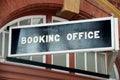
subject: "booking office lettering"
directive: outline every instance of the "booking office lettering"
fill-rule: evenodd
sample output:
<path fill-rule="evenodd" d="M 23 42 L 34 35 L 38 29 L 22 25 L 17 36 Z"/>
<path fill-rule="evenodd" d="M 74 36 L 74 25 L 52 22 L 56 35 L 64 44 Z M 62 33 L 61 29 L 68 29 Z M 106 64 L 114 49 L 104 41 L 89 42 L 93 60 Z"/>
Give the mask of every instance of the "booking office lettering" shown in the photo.
<path fill-rule="evenodd" d="M 58 34 L 54 35 L 50 35 L 36 36 L 32 36 L 34 37 L 29 36 L 28 38 L 24 37 L 21 38 L 21 44 L 30 44 L 35 43 L 33 44 L 39 43 L 43 43 L 52 42 L 56 42 L 60 41 L 60 35 Z M 66 35 L 66 39 L 70 41 L 70 40 L 74 40 L 79 39 L 79 40 L 83 38 L 86 39 L 95 39 L 100 38 L 100 31 L 88 31 L 90 32 L 85 32 L 73 33 L 69 33 Z"/>

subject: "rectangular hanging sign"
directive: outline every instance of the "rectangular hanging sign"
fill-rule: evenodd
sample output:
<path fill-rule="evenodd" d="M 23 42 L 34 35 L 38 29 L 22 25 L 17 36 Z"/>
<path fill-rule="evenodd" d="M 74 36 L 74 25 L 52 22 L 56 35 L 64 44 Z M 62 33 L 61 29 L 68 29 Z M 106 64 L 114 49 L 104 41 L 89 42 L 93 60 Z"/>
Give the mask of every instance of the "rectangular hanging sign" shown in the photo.
<path fill-rule="evenodd" d="M 108 18 L 98 18 L 85 20 L 75 21 L 66 22 L 58 23 L 47 24 L 27 26 L 12 27 L 10 28 L 9 45 L 9 56 L 17 56 L 34 55 L 38 55 L 58 53 L 76 52 L 85 51 L 85 52 L 90 51 L 110 51 L 115 50 L 115 34 L 117 34 L 119 33 L 116 31 L 118 33 L 115 33 L 115 29 L 116 30 L 118 30 L 118 24 L 117 26 L 114 24 L 116 20 L 115 19 L 111 17 L 106 17 Z M 118 40 L 116 43 L 117 44 Z"/>

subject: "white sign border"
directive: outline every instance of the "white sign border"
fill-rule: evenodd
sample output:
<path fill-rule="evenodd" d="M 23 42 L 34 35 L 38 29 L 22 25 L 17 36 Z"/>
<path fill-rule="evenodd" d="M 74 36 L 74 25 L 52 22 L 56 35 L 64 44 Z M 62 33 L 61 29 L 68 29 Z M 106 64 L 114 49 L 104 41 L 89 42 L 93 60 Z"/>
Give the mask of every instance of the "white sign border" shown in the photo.
<path fill-rule="evenodd" d="M 11 54 L 11 41 L 12 33 L 11 35 L 12 29 L 27 28 L 29 27 L 27 26 L 22 26 L 14 27 L 10 27 L 9 36 L 9 51 L 8 56 L 10 57 L 25 56 L 40 55 L 53 54 L 62 53 L 66 53 L 71 52 L 69 53 L 74 52 L 91 52 L 106 51 L 111 51 L 115 50 L 115 45 L 114 44 L 116 43 L 114 42 L 118 43 L 118 41 L 116 42 L 115 40 L 115 32 L 116 34 L 115 29 L 116 31 L 114 23 L 117 23 L 113 21 L 115 20 L 116 21 L 118 21 L 113 18 L 114 17 L 105 17 L 103 18 L 97 18 L 84 20 L 74 21 L 65 22 L 55 23 L 44 24 L 36 25 L 30 25 L 29 28 L 32 27 L 39 27 L 50 26 L 55 25 L 70 24 L 80 23 L 87 22 L 97 21 L 106 20 L 111 20 L 111 39 L 112 43 L 111 41 L 112 45 L 111 47 L 101 48 L 96 48 L 84 49 L 72 50 L 58 51 L 53 51 L 45 52 L 31 53 L 23 53 L 15 54 Z M 117 24 L 116 26 L 118 26 Z"/>

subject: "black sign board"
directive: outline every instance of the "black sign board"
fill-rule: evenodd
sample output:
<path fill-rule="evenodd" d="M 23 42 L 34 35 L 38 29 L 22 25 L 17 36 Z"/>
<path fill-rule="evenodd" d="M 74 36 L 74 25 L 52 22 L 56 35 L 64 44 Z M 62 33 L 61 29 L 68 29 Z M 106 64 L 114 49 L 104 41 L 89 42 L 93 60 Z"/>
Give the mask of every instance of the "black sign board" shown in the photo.
<path fill-rule="evenodd" d="M 76 21 L 60 23 L 47 24 L 39 25 L 16 27 L 12 27 L 10 30 L 10 45 L 9 50 L 10 56 L 28 55 L 43 54 L 62 53 L 68 52 L 87 51 L 100 51 L 113 50 L 114 48 L 113 32 L 112 19 L 110 18 L 103 18 L 99 19 L 85 20 L 80 21 Z"/>

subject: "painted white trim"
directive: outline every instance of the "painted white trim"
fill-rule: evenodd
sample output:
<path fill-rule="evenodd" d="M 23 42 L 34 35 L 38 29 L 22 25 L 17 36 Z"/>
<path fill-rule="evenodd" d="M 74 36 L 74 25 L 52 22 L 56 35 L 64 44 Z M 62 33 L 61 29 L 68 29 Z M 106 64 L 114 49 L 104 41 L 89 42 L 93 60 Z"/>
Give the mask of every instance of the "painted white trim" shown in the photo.
<path fill-rule="evenodd" d="M 31 20 L 30 25 L 33 25 L 33 19 L 31 17 L 30 22 Z"/>
<path fill-rule="evenodd" d="M 0 34 L 0 56 L 1 58 L 3 54 L 2 53 L 3 48 L 2 50 L 3 47 L 2 46 L 3 43 L 2 40 L 3 42 L 2 37 L 3 36 L 1 32 Z"/>
<path fill-rule="evenodd" d="M 70 61 L 69 57 L 69 53 L 66 53 L 66 67 L 69 67 L 69 59 Z"/>
<path fill-rule="evenodd" d="M 5 38 L 6 34 L 10 34 L 6 31 L 4 31 L 0 34 L 2 34 L 2 56 L 5 57 L 4 53 L 5 55 Z"/>
<path fill-rule="evenodd" d="M 46 55 L 43 55 L 43 63 L 46 63 Z"/>
<path fill-rule="evenodd" d="M 111 34 L 112 46 L 114 49 L 112 50 L 115 50 L 115 46 L 114 43 L 115 43 L 114 40 L 115 42 L 114 37 L 114 27 L 115 29 L 114 24 L 114 19 L 115 18 L 111 17 Z"/>
<path fill-rule="evenodd" d="M 53 21 L 54 20 L 58 20 L 56 21 L 65 22 L 69 20 L 67 20 L 59 17 L 53 16 L 52 17 L 52 23 Z"/>
<path fill-rule="evenodd" d="M 28 25 L 16 27 L 12 27 L 11 29 L 14 29 L 25 28 L 38 27 L 52 26 L 55 25 L 60 25 L 64 24 L 62 25 L 69 24 L 81 23 L 88 22 L 98 21 L 105 20 L 111 20 L 111 21 L 113 24 L 112 20 L 114 20 L 110 17 L 105 17 L 107 18 L 98 18 L 94 19 L 96 18 L 92 19 L 83 20 L 73 21 L 64 22 L 56 23 L 50 23 L 37 25 L 29 25 L 28 27 Z M 111 28 L 113 29 L 114 25 L 112 24 L 113 27 Z M 111 31 L 113 32 L 113 30 Z"/>
<path fill-rule="evenodd" d="M 5 46 L 5 35 L 3 31 L 2 34 L 2 56 L 4 56 L 4 52 L 5 48 L 4 50 Z"/>
<path fill-rule="evenodd" d="M 114 25 L 115 29 L 114 27 L 115 31 L 114 29 L 115 33 L 114 31 L 114 36 L 115 42 L 114 40 L 115 44 L 115 50 L 118 51 L 119 49 L 119 38 L 118 25 L 118 18 L 114 18 Z"/>
<path fill-rule="evenodd" d="M 95 52 L 95 72 L 98 72 L 98 64 L 97 59 L 98 61 L 97 56 L 97 52 Z"/>
<path fill-rule="evenodd" d="M 10 55 L 11 51 L 11 45 L 10 47 L 11 43 L 11 37 L 10 32 L 11 34 L 11 28 L 9 31 L 9 42 L 8 53 L 8 57 Z"/>
<path fill-rule="evenodd" d="M 108 70 L 107 67 L 108 69 L 107 58 L 107 54 L 105 52 L 104 56 L 105 54 L 105 62 L 106 74 L 108 74 Z"/>
<path fill-rule="evenodd" d="M 29 56 L 29 60 L 33 61 L 32 60 L 32 56 Z"/>
<path fill-rule="evenodd" d="M 85 70 L 87 70 L 87 52 L 84 53 L 84 58 L 85 64 L 84 67 L 85 65 Z"/>
<path fill-rule="evenodd" d="M 77 68 L 76 64 L 77 62 L 76 58 L 77 54 L 78 53 L 74 53 L 74 58 L 75 56 L 74 61 L 75 61 L 74 65 L 76 69 Z"/>
<path fill-rule="evenodd" d="M 17 26 L 20 26 L 19 21 L 25 20 L 25 19 L 38 18 L 43 18 L 43 22 L 46 23 L 46 16 L 44 15 L 33 15 L 29 16 L 24 16 L 16 19 L 10 22 L 5 25 L 0 29 L 0 33 L 4 31 L 7 27 L 8 26 L 17 22 Z M 44 21 L 44 19 L 45 19 L 45 20 Z"/>
<path fill-rule="evenodd" d="M 7 57 L 8 55 L 8 51 L 9 47 L 9 32 L 8 31 L 4 31 L 5 36 L 5 40 L 7 36 L 8 40 L 7 39 L 8 44 L 7 44 L 6 43 L 6 40 L 4 44 L 6 49 L 6 47 L 7 47 L 7 52 L 7 53 L 4 53 L 4 57 Z M 8 45 L 8 46 L 6 46 L 6 45 Z"/>
<path fill-rule="evenodd" d="M 10 53 L 11 50 L 9 50 L 9 55 L 8 55 L 9 57 L 17 57 L 18 56 L 46 55 L 46 54 L 58 54 L 58 53 L 68 53 L 68 52 L 84 52 L 86 50 L 86 52 L 91 52 L 92 51 L 94 52 L 94 51 L 111 51 L 113 49 L 108 47 L 108 48 L 99 48 L 99 49 L 98 48 L 96 49 L 95 47 L 94 49 L 83 49 L 83 50 L 66 50 L 66 51 L 55 51 L 53 52 L 52 50 L 51 52 L 41 52 L 41 53 L 29 53 L 29 54 L 24 54 L 22 53 L 22 54 L 20 53 L 20 54 L 14 54 L 14 55 L 13 54 L 12 55 Z M 105 49 L 103 50 L 103 49 Z M 9 42 L 10 43 L 10 42 Z M 11 48 L 10 48 L 11 49 Z M 94 49 L 95 49 L 95 50 Z M 93 50 L 94 50 L 94 51 Z"/>
<path fill-rule="evenodd" d="M 53 64 L 53 55 L 51 55 L 51 64 Z"/>
<path fill-rule="evenodd" d="M 4 55 L 5 51 L 5 34 L 9 34 L 8 33 L 7 31 L 4 31 L 0 34 L 2 34 L 2 56 L 5 57 Z"/>

